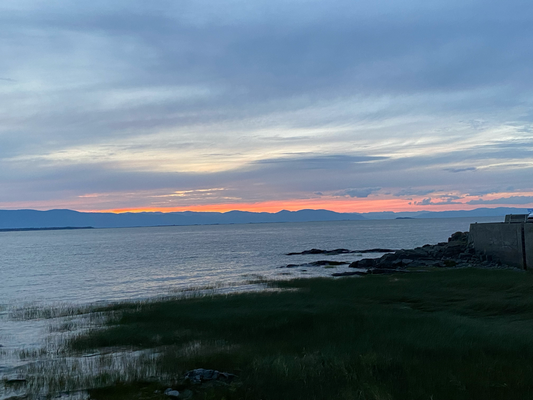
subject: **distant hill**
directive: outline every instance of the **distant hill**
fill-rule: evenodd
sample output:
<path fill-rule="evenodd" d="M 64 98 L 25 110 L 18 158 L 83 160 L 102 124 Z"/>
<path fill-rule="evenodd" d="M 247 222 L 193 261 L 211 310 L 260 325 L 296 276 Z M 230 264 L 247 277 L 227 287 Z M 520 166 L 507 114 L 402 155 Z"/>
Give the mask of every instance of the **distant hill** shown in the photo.
<path fill-rule="evenodd" d="M 103 228 L 126 227 L 184 225 L 231 224 L 279 222 L 335 221 L 340 220 L 361 220 L 366 218 L 357 213 L 339 213 L 327 210 L 310 210 L 288 211 L 284 210 L 276 213 L 233 211 L 224 213 L 210 212 L 178 212 L 164 213 L 158 212 L 124 213 L 119 214 L 107 213 L 88 213 L 69 210 L 51 210 L 47 211 L 27 210 L 0 210 L 0 229 L 42 228 L 61 227 L 88 227 Z"/>
<path fill-rule="evenodd" d="M 287 222 L 333 221 L 348 220 L 412 218 L 442 218 L 465 217 L 502 216 L 513 213 L 515 214 L 526 213 L 526 208 L 480 208 L 469 211 L 455 211 L 433 212 L 428 211 L 412 212 L 403 212 L 343 213 L 339 213 L 327 210 L 308 210 L 290 211 L 284 210 L 276 213 L 233 211 L 223 213 L 213 212 L 172 212 L 168 213 L 152 212 L 115 214 L 111 213 L 89 213 L 70 210 L 51 210 L 47 211 L 27 210 L 0 210 L 0 229 L 56 228 L 61 227 L 89 227 L 100 228 L 187 225 L 233 224 Z"/>

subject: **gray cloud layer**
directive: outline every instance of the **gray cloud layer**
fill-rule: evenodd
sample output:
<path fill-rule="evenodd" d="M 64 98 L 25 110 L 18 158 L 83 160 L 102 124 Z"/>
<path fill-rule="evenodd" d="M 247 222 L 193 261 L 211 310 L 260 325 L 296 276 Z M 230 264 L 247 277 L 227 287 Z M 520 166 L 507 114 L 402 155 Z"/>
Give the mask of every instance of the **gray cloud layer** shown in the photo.
<path fill-rule="evenodd" d="M 510 197 L 487 200 L 479 199 L 481 200 L 469 200 L 468 204 L 476 205 L 485 204 L 520 204 L 520 205 L 533 203 L 533 196 L 510 196 Z"/>
<path fill-rule="evenodd" d="M 78 201 L 86 209 L 94 199 L 77 197 L 95 193 L 111 199 L 104 207 L 162 205 L 160 195 L 182 190 L 225 188 L 219 200 L 210 196 L 209 201 L 254 201 L 314 197 L 314 192 L 363 198 L 389 190 L 398 197 L 423 196 L 438 190 L 448 193 L 495 193 L 512 184 L 516 192 L 532 192 L 533 148 L 533 30 L 531 1 L 389 1 L 253 1 L 161 1 L 153 2 L 129 1 L 79 3 L 27 1 L 23 3 L 6 0 L 0 6 L 0 121 L 0 206 L 29 202 L 37 207 Z M 437 201 L 433 194 L 430 203 L 454 204 L 447 197 Z M 172 198 L 167 205 L 181 205 L 184 198 Z"/>

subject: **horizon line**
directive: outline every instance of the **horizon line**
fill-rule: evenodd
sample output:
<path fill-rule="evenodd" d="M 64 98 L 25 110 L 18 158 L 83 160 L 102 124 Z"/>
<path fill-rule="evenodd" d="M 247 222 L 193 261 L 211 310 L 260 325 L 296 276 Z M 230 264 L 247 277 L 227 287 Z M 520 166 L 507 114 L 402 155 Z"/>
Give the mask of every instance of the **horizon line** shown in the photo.
<path fill-rule="evenodd" d="M 42 210 L 33 208 L 7 209 L 0 209 L 0 211 L 36 211 L 40 212 L 59 211 L 70 211 L 82 213 L 97 214 L 97 213 L 108 214 L 113 214 L 117 215 L 122 214 L 161 213 L 161 214 L 180 213 L 213 213 L 226 214 L 232 212 L 239 212 L 261 214 L 259 213 L 276 214 L 282 212 L 319 211 L 325 211 L 340 214 L 359 214 L 357 215 L 380 213 L 413 213 L 431 213 L 471 211 L 484 209 L 493 210 L 501 208 L 514 209 L 528 209 L 528 207 L 504 206 L 498 206 L 494 207 L 480 207 L 468 209 L 456 209 L 430 210 L 426 209 L 409 211 L 395 211 L 389 210 L 356 212 L 358 211 L 339 211 L 323 208 L 305 208 L 294 210 L 283 209 L 276 211 L 256 211 L 233 209 L 225 211 L 203 211 L 193 210 L 165 211 L 162 209 L 119 209 L 97 210 L 79 210 L 67 208 L 55 208 Z"/>

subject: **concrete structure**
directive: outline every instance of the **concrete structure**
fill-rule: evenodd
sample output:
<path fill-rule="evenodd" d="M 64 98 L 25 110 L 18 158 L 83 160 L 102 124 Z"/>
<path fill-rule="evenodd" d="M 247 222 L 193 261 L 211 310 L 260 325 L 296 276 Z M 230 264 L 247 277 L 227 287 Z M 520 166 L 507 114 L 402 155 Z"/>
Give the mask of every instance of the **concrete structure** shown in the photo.
<path fill-rule="evenodd" d="M 500 223 L 491 223 L 471 224 L 469 236 L 469 244 L 479 253 L 485 254 L 494 260 L 498 260 L 505 264 L 519 268 L 533 270 L 533 223 L 526 222 L 527 215 L 514 215 L 510 216 L 506 216 L 506 222 Z"/>
<path fill-rule="evenodd" d="M 505 216 L 505 222 L 508 223 L 519 223 L 526 222 L 527 218 L 528 218 L 528 214 L 510 214 Z"/>

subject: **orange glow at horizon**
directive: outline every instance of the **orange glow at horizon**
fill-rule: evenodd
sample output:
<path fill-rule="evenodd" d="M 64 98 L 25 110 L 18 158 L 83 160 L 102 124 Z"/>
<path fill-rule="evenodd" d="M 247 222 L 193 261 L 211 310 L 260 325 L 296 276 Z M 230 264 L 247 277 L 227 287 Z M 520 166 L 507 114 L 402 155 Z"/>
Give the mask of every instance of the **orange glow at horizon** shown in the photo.
<path fill-rule="evenodd" d="M 111 196 L 101 196 L 104 200 L 99 202 L 100 195 L 82 196 L 63 201 L 51 200 L 37 202 L 33 201 L 0 204 L 1 209 L 32 209 L 44 211 L 54 209 L 68 209 L 83 212 L 137 213 L 144 212 L 181 212 L 185 211 L 206 212 L 226 212 L 236 210 L 255 212 L 277 212 L 283 210 L 295 211 L 305 209 L 324 209 L 339 212 L 351 212 L 358 213 L 392 211 L 398 212 L 470 210 L 477 208 L 511 207 L 518 208 L 533 208 L 533 201 L 529 203 L 513 203 L 505 200 L 514 197 L 528 197 L 533 200 L 533 191 L 526 192 L 507 192 L 493 193 L 482 196 L 474 196 L 457 193 L 458 199 L 446 204 L 448 194 L 434 193 L 429 204 L 427 196 L 415 196 L 411 198 L 402 198 L 391 195 L 380 196 L 372 195 L 366 198 L 352 198 L 346 197 L 324 196 L 305 199 L 293 199 L 251 202 L 247 201 L 240 202 L 216 203 L 224 199 L 201 199 L 208 204 L 194 204 L 192 199 L 183 199 L 183 206 L 165 206 L 161 204 L 150 204 L 155 196 L 147 196 L 145 192 L 134 196 L 126 196 L 121 193 Z M 136 204 L 125 207 L 112 207 L 119 204 L 123 201 L 130 202 L 133 198 Z"/>
<path fill-rule="evenodd" d="M 386 211 L 401 212 L 414 212 L 423 210 L 432 211 L 461 210 L 478 208 L 480 206 L 472 206 L 464 203 L 458 204 L 434 205 L 421 205 L 409 204 L 408 200 L 395 198 L 387 199 L 372 199 L 362 198 L 346 199 L 329 198 L 327 199 L 322 198 L 318 199 L 298 199 L 286 201 L 271 201 L 252 203 L 240 203 L 212 204 L 177 207 L 155 207 L 125 208 L 101 210 L 79 210 L 90 212 L 100 212 L 123 213 L 130 212 L 134 213 L 147 212 L 181 212 L 185 211 L 204 212 L 225 212 L 237 210 L 241 211 L 258 212 L 277 212 L 283 210 L 296 211 L 304 209 L 324 209 L 339 212 L 349 213 L 352 212 L 357 213 Z"/>

